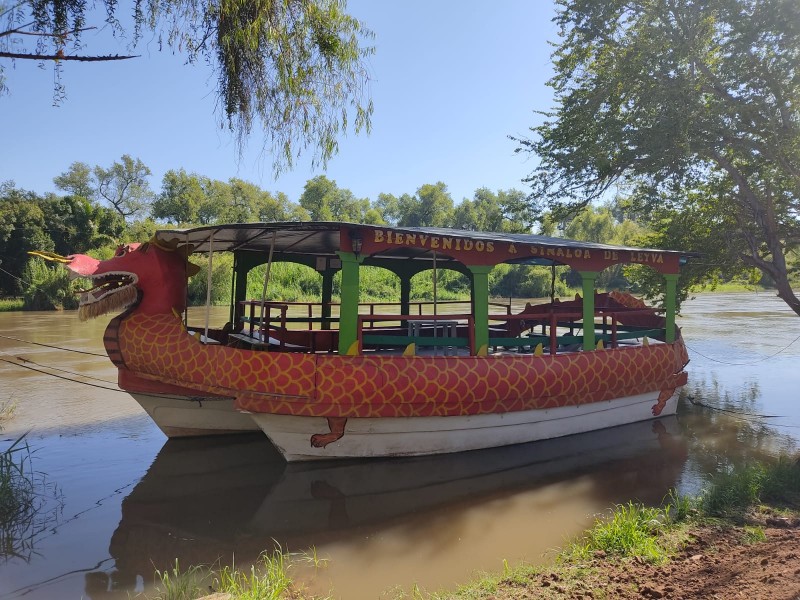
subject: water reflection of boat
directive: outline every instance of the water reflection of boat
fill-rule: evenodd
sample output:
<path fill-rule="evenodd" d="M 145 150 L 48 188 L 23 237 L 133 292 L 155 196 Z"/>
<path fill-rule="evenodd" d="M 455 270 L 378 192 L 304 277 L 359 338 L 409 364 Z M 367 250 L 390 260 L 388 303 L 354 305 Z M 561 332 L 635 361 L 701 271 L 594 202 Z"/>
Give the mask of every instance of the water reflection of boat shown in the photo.
<path fill-rule="evenodd" d="M 144 477 L 122 504 L 122 518 L 110 542 L 110 555 L 117 561 L 113 577 L 120 590 L 139 576 L 151 582 L 153 570 L 173 567 L 177 558 L 184 565 L 231 561 L 233 555 L 240 566 L 276 544 L 295 550 L 352 535 L 354 531 L 377 530 L 408 518 L 420 519 L 444 509 L 451 511 L 580 477 L 592 484 L 581 488 L 603 505 L 633 497 L 657 503 L 675 483 L 686 459 L 686 447 L 674 416 L 658 420 L 541 442 L 450 455 L 316 464 L 310 463 L 286 464 L 262 437 L 244 436 L 168 441 Z"/>

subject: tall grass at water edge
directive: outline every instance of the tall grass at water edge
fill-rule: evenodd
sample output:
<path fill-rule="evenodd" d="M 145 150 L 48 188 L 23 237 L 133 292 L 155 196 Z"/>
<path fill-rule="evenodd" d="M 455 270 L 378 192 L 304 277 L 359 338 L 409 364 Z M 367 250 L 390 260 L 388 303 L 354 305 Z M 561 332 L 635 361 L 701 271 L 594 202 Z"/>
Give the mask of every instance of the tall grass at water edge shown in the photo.
<path fill-rule="evenodd" d="M 35 546 L 40 536 L 59 522 L 63 505 L 63 500 L 60 490 L 56 484 L 48 482 L 44 474 L 36 472 L 32 465 L 32 451 L 25 438 L 27 434 L 23 434 L 0 452 L 0 562 L 16 558 L 28 561 L 35 554 Z"/>
<path fill-rule="evenodd" d="M 30 470 L 30 451 L 24 435 L 17 439 L 8 447 L 0 453 L 0 559 L 19 554 L 19 540 L 27 526 L 35 509 L 36 496 L 33 479 Z"/>
<path fill-rule="evenodd" d="M 301 562 L 311 563 L 316 568 L 325 563 L 317 558 L 315 553 L 288 554 L 279 549 L 273 553 L 264 552 L 258 561 L 245 570 L 238 569 L 234 566 L 224 566 L 216 569 L 197 566 L 181 569 L 177 559 L 174 567 L 168 570 L 156 571 L 155 595 L 148 596 L 154 600 L 193 600 L 211 593 L 226 594 L 237 600 L 278 600 L 284 598 L 306 598 L 293 582 L 290 573 L 292 566 Z"/>
<path fill-rule="evenodd" d="M 0 312 L 10 312 L 23 310 L 24 304 L 24 300 L 21 298 L 0 298 Z"/>

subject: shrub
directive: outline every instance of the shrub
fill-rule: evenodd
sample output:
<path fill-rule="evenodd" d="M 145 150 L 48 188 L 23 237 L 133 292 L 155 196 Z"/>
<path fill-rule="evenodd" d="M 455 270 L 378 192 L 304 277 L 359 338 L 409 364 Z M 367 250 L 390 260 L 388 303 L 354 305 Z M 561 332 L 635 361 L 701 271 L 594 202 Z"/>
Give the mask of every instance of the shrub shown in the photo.
<path fill-rule="evenodd" d="M 31 258 L 26 265 L 23 275 L 24 284 L 23 295 L 23 310 L 44 310 L 73 309 L 78 307 L 78 299 L 74 292 L 77 286 L 70 278 L 69 272 L 59 265 L 52 266 L 38 258 Z"/>

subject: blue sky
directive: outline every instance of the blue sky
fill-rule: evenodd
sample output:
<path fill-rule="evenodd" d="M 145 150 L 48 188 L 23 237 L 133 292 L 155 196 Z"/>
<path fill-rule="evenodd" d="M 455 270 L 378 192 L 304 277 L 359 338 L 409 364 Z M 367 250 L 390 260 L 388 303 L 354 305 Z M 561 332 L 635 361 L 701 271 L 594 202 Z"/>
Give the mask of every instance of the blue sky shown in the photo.
<path fill-rule="evenodd" d="M 14 180 L 18 187 L 41 193 L 56 191 L 52 179 L 75 161 L 108 167 L 125 153 L 140 159 L 152 169 L 151 187 L 158 192 L 164 172 L 180 168 L 217 179 L 242 178 L 273 192 L 283 191 L 296 202 L 307 179 L 323 173 L 361 198 L 376 199 L 379 193 L 413 193 L 423 184 L 444 181 L 456 202 L 471 196 L 477 187 L 525 189 L 521 181 L 537 164 L 531 156 L 513 153 L 516 146 L 507 135 L 523 135 L 542 118 L 533 111 L 552 108 L 552 90 L 545 85 L 552 73 L 550 54 L 558 33 L 551 21 L 555 11 L 550 0 L 499 0 L 492 2 L 441 0 L 349 0 L 347 12 L 360 19 L 375 33 L 375 55 L 370 59 L 372 96 L 375 108 L 371 135 L 348 133 L 326 171 L 310 169 L 310 160 L 299 160 L 294 170 L 274 180 L 270 157 L 261 154 L 262 138 L 257 132 L 250 138 L 245 156 L 238 161 L 232 136 L 219 126 L 215 113 L 215 81 L 211 68 L 203 64 L 185 66 L 183 56 L 158 51 L 155 42 L 138 46 L 142 58 L 114 63 L 69 63 L 63 67 L 67 98 L 60 107 L 52 107 L 53 74 L 51 65 L 42 69 L 27 60 L 5 65 L 10 95 L 0 96 L 0 181 Z M 93 32 L 83 37 L 87 50 L 93 48 Z"/>

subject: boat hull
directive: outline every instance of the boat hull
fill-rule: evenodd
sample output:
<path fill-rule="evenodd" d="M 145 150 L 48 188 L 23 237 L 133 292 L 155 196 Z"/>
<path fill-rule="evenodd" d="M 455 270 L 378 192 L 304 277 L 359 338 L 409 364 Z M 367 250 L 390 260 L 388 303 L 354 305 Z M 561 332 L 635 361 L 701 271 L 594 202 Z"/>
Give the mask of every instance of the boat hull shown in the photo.
<path fill-rule="evenodd" d="M 234 398 L 197 396 L 185 397 L 147 393 L 128 392 L 137 401 L 166 436 L 170 438 L 217 435 L 258 431 L 259 427 L 254 422 L 249 415 L 239 412 L 234 408 Z"/>
<path fill-rule="evenodd" d="M 250 415 L 288 462 L 328 459 L 410 456 L 451 453 L 517 444 L 560 437 L 653 419 L 653 406 L 659 399 L 659 392 L 655 391 L 611 400 L 586 404 L 505 413 L 439 417 L 352 418 L 347 420 L 343 436 L 321 448 L 308 443 L 310 438 L 326 431 L 329 426 L 325 418 L 261 413 Z M 677 389 L 665 403 L 659 416 L 674 415 L 677 408 Z"/>

